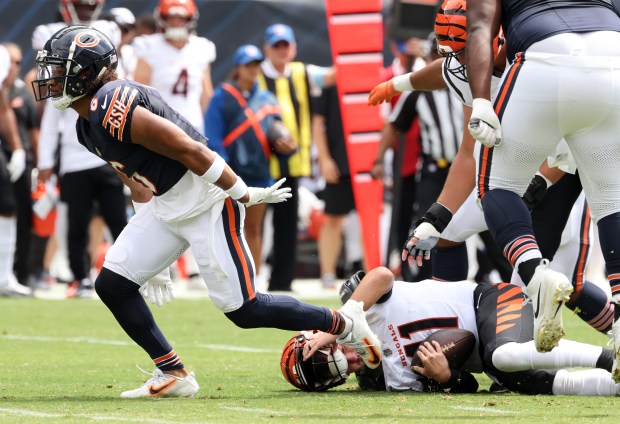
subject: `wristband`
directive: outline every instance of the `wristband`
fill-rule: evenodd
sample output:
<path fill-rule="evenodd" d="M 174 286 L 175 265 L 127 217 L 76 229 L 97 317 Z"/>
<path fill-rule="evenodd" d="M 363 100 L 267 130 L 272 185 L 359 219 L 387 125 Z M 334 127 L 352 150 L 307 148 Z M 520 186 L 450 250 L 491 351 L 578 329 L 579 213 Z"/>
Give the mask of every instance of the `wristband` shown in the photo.
<path fill-rule="evenodd" d="M 248 187 L 240 177 L 237 177 L 237 181 L 235 183 L 232 187 L 225 191 L 230 197 L 236 200 L 237 200 L 245 196 L 245 195 L 248 191 Z"/>
<path fill-rule="evenodd" d="M 407 73 L 407 74 L 397 76 L 392 79 L 393 85 L 396 91 L 402 92 L 409 91 L 414 91 L 414 88 L 411 83 L 410 78 L 411 73 Z"/>
<path fill-rule="evenodd" d="M 451 211 L 440 203 L 436 202 L 430 206 L 420 221 L 424 222 L 428 222 L 440 233 L 442 233 L 448 225 L 451 220 L 453 215 Z"/>
<path fill-rule="evenodd" d="M 199 176 L 208 183 L 212 184 L 219 180 L 225 168 L 226 163 L 222 157 L 216 153 L 215 159 L 205 173 L 203 175 Z"/>

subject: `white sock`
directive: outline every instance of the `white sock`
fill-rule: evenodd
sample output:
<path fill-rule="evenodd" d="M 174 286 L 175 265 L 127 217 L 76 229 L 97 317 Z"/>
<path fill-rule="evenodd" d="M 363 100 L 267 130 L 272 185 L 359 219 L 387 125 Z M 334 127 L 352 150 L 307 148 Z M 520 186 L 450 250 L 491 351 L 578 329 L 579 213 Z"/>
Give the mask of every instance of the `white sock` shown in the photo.
<path fill-rule="evenodd" d="M 554 395 L 600 396 L 613 396 L 620 393 L 620 384 L 616 384 L 612 379 L 611 375 L 608 371 L 600 369 L 590 369 L 592 370 L 575 371 L 571 372 L 564 370 L 559 370 L 553 382 L 552 391 Z"/>
<path fill-rule="evenodd" d="M 557 347 L 550 352 L 542 353 L 536 351 L 534 341 L 523 343 L 519 343 L 513 342 L 502 345 L 494 351 L 492 358 L 493 365 L 501 371 L 508 372 L 513 372 L 534 369 L 559 369 L 569 367 L 577 367 L 594 368 L 602 352 L 602 347 L 577 342 L 569 340 L 562 339 Z"/>
<path fill-rule="evenodd" d="M 8 284 L 9 278 L 12 276 L 15 250 L 16 246 L 16 217 L 10 217 L 0 216 L 0 285 L 4 285 Z"/>

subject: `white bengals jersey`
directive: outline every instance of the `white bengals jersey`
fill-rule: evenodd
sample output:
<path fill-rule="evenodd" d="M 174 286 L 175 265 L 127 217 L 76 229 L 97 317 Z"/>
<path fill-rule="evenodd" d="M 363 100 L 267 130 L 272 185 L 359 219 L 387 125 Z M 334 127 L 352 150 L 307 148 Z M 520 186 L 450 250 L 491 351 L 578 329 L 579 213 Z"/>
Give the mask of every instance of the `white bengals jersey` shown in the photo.
<path fill-rule="evenodd" d="M 203 92 L 204 73 L 216 57 L 216 49 L 214 44 L 206 38 L 191 35 L 184 47 L 178 49 L 167 42 L 161 33 L 137 37 L 133 42 L 134 50 L 138 58 L 147 63 L 151 69 L 151 77 L 149 85 L 157 89 L 167 103 L 189 121 L 196 128 L 204 134 L 203 113 L 200 100 Z"/>
<path fill-rule="evenodd" d="M 442 74 L 444 79 L 447 84 L 450 91 L 465 105 L 471 107 L 473 100 L 473 96 L 467 79 L 462 76 L 466 74 L 466 68 L 464 68 L 464 74 L 458 72 L 462 66 L 457 59 L 453 58 L 454 59 L 445 59 L 442 64 Z M 500 80 L 500 78 L 492 74 L 491 83 L 491 90 L 492 100 L 494 100 Z"/>
<path fill-rule="evenodd" d="M 445 328 L 457 328 L 469 330 L 478 338 L 474 305 L 474 292 L 476 284 L 468 281 L 452 282 L 440 282 L 432 280 L 426 280 L 416 283 L 395 281 L 392 290 L 392 295 L 386 302 L 374 305 L 367 311 L 366 318 L 371 330 L 381 339 L 383 352 L 382 365 L 387 391 L 402 391 L 407 390 L 422 391 L 423 387 L 417 375 L 410 370 L 411 358 L 417 345 L 437 330 Z M 482 364 L 477 346 L 463 369 L 470 372 L 482 372 Z"/>
<path fill-rule="evenodd" d="M 35 51 L 38 51 L 43 49 L 46 42 L 51 38 L 53 34 L 67 26 L 64 22 L 56 22 L 54 23 L 44 24 L 36 27 L 32 35 L 32 46 Z M 93 22 L 90 26 L 104 33 L 110 40 L 114 46 L 118 46 L 121 41 L 121 30 L 115 22 L 104 20 L 98 20 Z"/>
<path fill-rule="evenodd" d="M 4 46 L 0 45 L 0 87 L 4 82 L 4 81 L 8 75 L 10 68 L 11 63 L 11 59 L 8 50 Z"/>

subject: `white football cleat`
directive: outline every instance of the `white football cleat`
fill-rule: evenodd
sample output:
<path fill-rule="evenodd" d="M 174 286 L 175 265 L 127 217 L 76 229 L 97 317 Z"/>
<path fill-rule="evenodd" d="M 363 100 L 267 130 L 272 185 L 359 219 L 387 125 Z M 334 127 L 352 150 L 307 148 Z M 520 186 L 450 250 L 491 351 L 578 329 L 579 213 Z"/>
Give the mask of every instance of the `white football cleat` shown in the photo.
<path fill-rule="evenodd" d="M 614 353 L 614 357 L 612 371 L 612 378 L 616 383 L 620 383 L 620 319 L 614 321 L 611 332 L 613 344 Z M 620 304 L 616 303 L 615 307 L 620 307 Z"/>
<path fill-rule="evenodd" d="M 0 283 L 0 296 L 9 297 L 29 297 L 33 296 L 33 290 L 29 287 L 23 285 L 18 282 L 14 275 L 11 274 L 8 281 L 7 280 L 4 284 Z"/>
<path fill-rule="evenodd" d="M 346 334 L 341 334 L 336 342 L 353 348 L 361 357 L 364 362 L 369 368 L 374 369 L 380 365 L 381 361 L 381 343 L 378 338 L 369 327 L 365 318 L 365 313 L 363 309 L 363 302 L 350 299 L 338 311 L 344 319 L 349 321 L 351 330 Z"/>
<path fill-rule="evenodd" d="M 549 269 L 549 261 L 544 258 L 536 269 L 533 277 L 524 290 L 525 294 L 531 299 L 534 313 L 534 339 L 536 348 L 538 352 L 548 352 L 558 345 L 559 340 L 563 337 L 565 333 L 563 328 L 562 313 L 562 306 L 569 298 L 573 291 L 573 287 L 566 276 L 558 272 Z"/>
<path fill-rule="evenodd" d="M 142 386 L 136 389 L 127 391 L 121 393 L 120 398 L 127 398 L 159 397 L 163 398 L 180 397 L 190 398 L 195 396 L 199 389 L 199 386 L 192 371 L 184 378 L 180 378 L 172 375 L 163 373 L 160 369 L 156 369 L 153 373 L 151 378 L 145 382 Z"/>

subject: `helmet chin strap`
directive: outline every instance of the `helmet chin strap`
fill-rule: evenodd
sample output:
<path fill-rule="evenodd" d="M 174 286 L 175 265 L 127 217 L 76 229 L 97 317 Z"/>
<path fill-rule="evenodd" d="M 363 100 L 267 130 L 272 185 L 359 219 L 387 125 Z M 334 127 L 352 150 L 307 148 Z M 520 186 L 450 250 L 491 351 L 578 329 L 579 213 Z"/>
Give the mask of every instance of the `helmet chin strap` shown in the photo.
<path fill-rule="evenodd" d="M 61 97 L 57 98 L 52 98 L 52 103 L 55 108 L 59 110 L 64 110 L 68 108 L 71 104 L 77 100 L 78 100 L 86 95 L 86 93 L 79 96 L 74 97 L 64 93 Z"/>
<path fill-rule="evenodd" d="M 165 38 L 171 40 L 176 41 L 187 40 L 189 37 L 189 30 L 185 27 L 170 27 L 165 29 Z"/>

